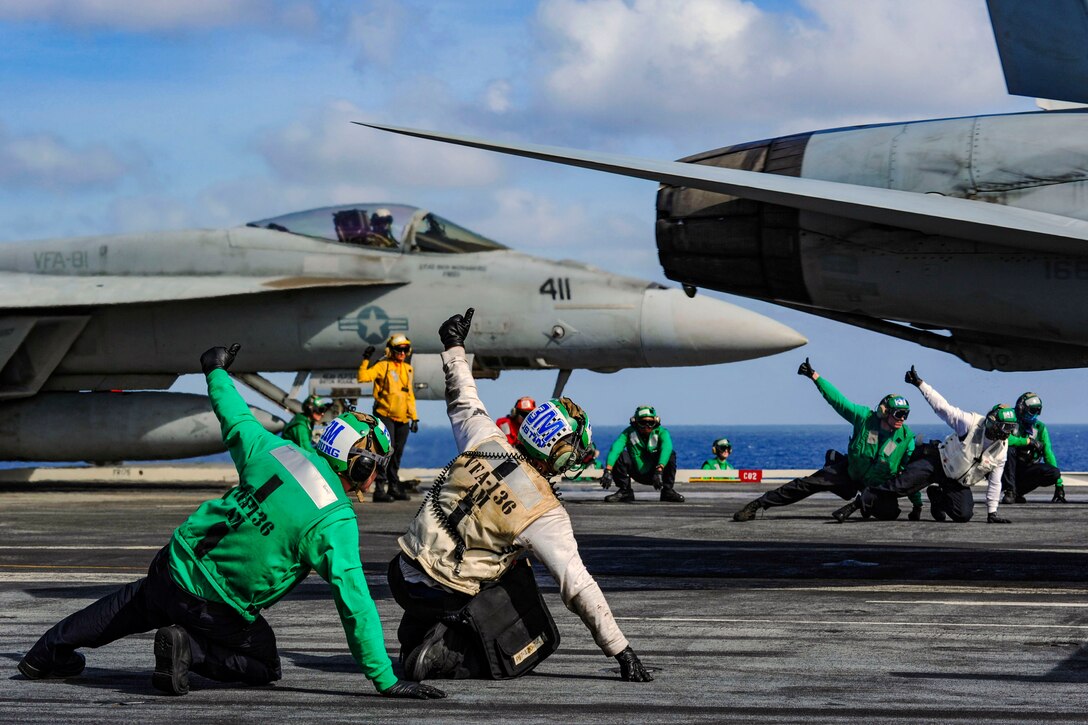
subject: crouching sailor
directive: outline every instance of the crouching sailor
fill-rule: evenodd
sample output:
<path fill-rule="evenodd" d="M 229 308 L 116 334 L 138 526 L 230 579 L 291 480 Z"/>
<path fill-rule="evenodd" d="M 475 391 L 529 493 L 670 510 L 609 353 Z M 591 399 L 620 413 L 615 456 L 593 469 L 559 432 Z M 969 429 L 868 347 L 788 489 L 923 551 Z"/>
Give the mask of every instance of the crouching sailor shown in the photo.
<path fill-rule="evenodd" d="M 274 632 L 260 612 L 283 598 L 313 570 L 329 583 L 353 658 L 381 695 L 425 699 L 446 697 L 442 691 L 427 685 L 397 679 L 385 648 L 382 628 L 360 564 L 358 523 L 347 492 L 368 485 L 388 459 L 390 446 L 386 429 L 372 416 L 348 412 L 327 427 L 315 453 L 308 452 L 264 429 L 250 411 L 226 372 L 240 346 L 210 348 L 200 357 L 213 410 L 221 423 L 223 438 L 239 474 L 240 483 L 220 497 L 205 502 L 183 522 L 153 560 L 146 575 L 61 621 L 41 637 L 18 665 L 20 673 L 31 679 L 76 677 L 85 667 L 80 647 L 97 648 L 129 635 L 155 629 L 153 686 L 170 695 L 185 695 L 190 689 L 190 671 L 216 681 L 263 685 L 281 679 L 281 670 Z"/>
<path fill-rule="evenodd" d="M 480 402 L 464 348 L 473 310 L 463 315 L 455 315 L 440 326 L 448 413 L 460 453 L 438 477 L 409 528 L 399 541 L 402 552 L 389 563 L 389 583 L 395 599 L 405 610 L 398 632 L 405 672 L 427 677 L 503 679 L 527 674 L 558 647 L 559 635 L 524 554 L 530 550 L 558 582 L 563 603 L 581 618 L 604 653 L 617 659 L 624 681 L 652 680 L 621 632 L 600 589 L 581 561 L 568 515 L 547 480 L 589 460 L 594 453 L 589 422 L 583 410 L 567 398 L 553 399 L 533 409 L 519 429 L 518 445 L 512 447 Z"/>

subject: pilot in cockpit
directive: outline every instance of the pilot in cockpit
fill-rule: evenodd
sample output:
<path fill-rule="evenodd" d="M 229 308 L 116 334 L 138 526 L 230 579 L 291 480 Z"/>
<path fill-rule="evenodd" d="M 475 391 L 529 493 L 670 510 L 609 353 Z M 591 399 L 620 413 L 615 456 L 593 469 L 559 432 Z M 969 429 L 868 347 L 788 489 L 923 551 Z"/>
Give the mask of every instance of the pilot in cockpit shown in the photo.
<path fill-rule="evenodd" d="M 397 246 L 392 229 L 393 221 L 392 213 L 387 208 L 379 208 L 370 215 L 370 230 L 367 236 L 367 244 L 371 246 L 392 248 Z"/>
<path fill-rule="evenodd" d="M 392 231 L 393 216 L 388 209 L 380 208 L 368 217 L 365 209 L 350 209 L 338 211 L 333 214 L 333 219 L 338 241 L 345 243 L 380 248 L 394 248 L 398 245 L 393 238 Z"/>

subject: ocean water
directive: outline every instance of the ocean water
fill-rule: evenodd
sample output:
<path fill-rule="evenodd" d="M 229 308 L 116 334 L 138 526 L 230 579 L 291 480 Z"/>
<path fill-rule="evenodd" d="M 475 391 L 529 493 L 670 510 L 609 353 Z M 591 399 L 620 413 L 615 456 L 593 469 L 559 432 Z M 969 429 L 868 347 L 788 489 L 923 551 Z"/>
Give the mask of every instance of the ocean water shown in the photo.
<path fill-rule="evenodd" d="M 845 451 L 851 432 L 850 426 L 833 424 L 801 426 L 763 425 L 731 426 L 668 426 L 677 454 L 679 468 L 698 468 L 710 455 L 712 442 L 721 436 L 728 437 L 734 448 L 730 459 L 737 468 L 770 469 L 816 469 L 822 466 L 826 449 Z M 410 437 L 402 465 L 406 467 L 443 467 L 456 452 L 452 436 L 449 430 L 421 428 L 420 433 Z M 1053 446 L 1060 466 L 1067 471 L 1088 471 L 1088 425 L 1068 425 L 1049 425 Z M 602 452 L 601 463 L 611 444 L 625 426 L 593 426 L 594 441 Z M 944 438 L 950 429 L 940 424 L 911 426 L 925 440 Z"/>
<path fill-rule="evenodd" d="M 845 450 L 851 430 L 847 425 L 819 425 L 797 426 L 770 425 L 726 426 L 669 426 L 677 452 L 679 468 L 699 468 L 704 460 L 711 456 L 712 441 L 723 436 L 728 437 L 734 446 L 731 461 L 739 468 L 772 469 L 816 469 L 821 467 L 826 449 Z M 457 453 L 449 426 L 421 425 L 419 433 L 410 435 L 402 463 L 404 467 L 441 468 Z M 1056 456 L 1062 469 L 1068 471 L 1088 471 L 1088 425 L 1074 424 L 1057 424 L 1049 426 Z M 623 430 L 624 426 L 594 426 L 594 441 L 604 456 L 615 437 Z M 926 440 L 943 438 L 948 432 L 948 428 L 938 423 L 911 427 Z M 192 461 L 228 461 L 227 453 L 221 453 Z M 24 466 L 28 463 L 0 463 L 0 467 Z"/>

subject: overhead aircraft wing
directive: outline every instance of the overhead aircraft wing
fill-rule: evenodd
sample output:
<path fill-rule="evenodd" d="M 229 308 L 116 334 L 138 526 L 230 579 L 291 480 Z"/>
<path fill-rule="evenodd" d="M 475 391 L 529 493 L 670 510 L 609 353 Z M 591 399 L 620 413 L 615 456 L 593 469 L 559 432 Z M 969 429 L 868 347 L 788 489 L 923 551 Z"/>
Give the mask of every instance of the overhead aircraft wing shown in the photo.
<path fill-rule="evenodd" d="M 354 279 L 319 277 L 180 276 L 106 276 L 49 275 L 12 272 L 0 272 L 0 310 L 65 307 L 80 307 L 148 303 L 254 294 L 294 289 L 336 286 L 370 286 L 390 283 L 383 279 Z"/>
<path fill-rule="evenodd" d="M 1063 216 L 934 194 L 926 194 L 671 161 L 663 161 L 540 145 L 502 143 L 471 137 L 375 124 L 356 122 L 360 125 L 404 135 L 488 150 L 736 196 L 821 213 L 916 230 L 926 234 L 940 235 L 1047 253 L 1083 255 L 1088 252 L 1088 222 Z"/>
<path fill-rule="evenodd" d="M 1088 103 L 1088 8 L 1083 0 L 987 0 L 989 13 L 1009 93 L 1030 97 Z"/>

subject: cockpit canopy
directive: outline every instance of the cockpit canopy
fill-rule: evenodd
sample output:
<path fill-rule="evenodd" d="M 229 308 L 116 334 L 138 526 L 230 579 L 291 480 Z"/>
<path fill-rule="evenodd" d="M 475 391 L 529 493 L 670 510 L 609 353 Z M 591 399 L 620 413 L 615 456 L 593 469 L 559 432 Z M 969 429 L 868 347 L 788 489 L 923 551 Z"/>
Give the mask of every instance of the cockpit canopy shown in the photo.
<path fill-rule="evenodd" d="M 369 204 L 363 203 L 322 208 L 298 212 L 248 223 L 246 226 L 302 235 L 338 243 L 409 252 L 446 253 L 470 253 L 492 251 L 506 247 L 425 210 L 405 205 L 375 203 Z"/>

